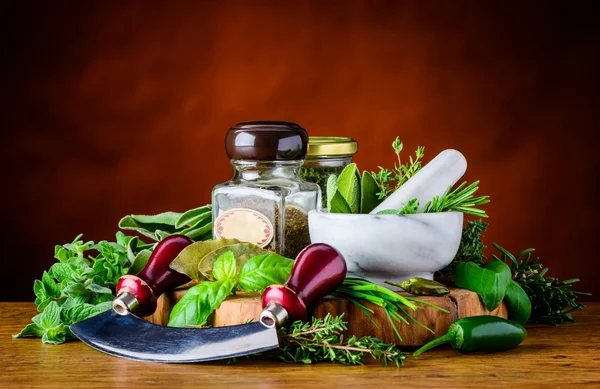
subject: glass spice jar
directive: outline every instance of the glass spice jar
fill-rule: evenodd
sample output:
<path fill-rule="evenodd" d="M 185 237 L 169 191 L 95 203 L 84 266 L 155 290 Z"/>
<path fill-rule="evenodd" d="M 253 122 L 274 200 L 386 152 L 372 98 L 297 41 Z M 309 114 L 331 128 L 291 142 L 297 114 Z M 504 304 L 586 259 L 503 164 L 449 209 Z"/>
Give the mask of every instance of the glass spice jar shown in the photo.
<path fill-rule="evenodd" d="M 263 121 L 239 123 L 229 129 L 226 135 L 226 152 L 234 169 L 234 175 L 231 180 L 214 187 L 212 193 L 213 217 L 213 234 L 215 239 L 224 238 L 234 238 L 266 248 L 292 259 L 305 247 L 310 244 L 308 225 L 308 212 L 320 206 L 320 190 L 318 185 L 301 179 L 298 175 L 298 170 L 301 166 L 306 155 L 308 144 L 308 136 L 305 130 L 296 123 Z"/>
<path fill-rule="evenodd" d="M 317 184 L 321 188 L 322 198 L 322 205 L 326 207 L 326 194 L 327 180 L 331 174 L 339 175 L 346 165 L 350 164 L 354 155 L 358 149 L 357 143 L 354 139 L 346 137 L 338 137 L 310 136 L 309 141 L 307 155 L 303 165 L 299 170 L 299 174 L 303 179 Z"/>

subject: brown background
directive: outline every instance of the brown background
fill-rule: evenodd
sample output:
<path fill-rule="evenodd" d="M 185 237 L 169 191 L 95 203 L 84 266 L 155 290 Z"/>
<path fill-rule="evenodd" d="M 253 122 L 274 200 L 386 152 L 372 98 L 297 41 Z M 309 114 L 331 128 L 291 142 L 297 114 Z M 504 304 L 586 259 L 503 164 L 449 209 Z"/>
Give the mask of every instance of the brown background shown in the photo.
<path fill-rule="evenodd" d="M 597 280 L 598 154 L 594 139 L 599 127 L 598 29 L 591 2 L 586 3 L 441 1 L 210 2 L 178 1 L 3 2 L 3 127 L 1 143 L 2 184 L 2 300 L 32 300 L 32 281 L 53 263 L 53 245 L 67 242 L 82 231 L 89 240 L 113 239 L 118 219 L 125 214 L 183 210 L 210 202 L 210 187 L 231 177 L 231 169 L 223 150 L 224 131 L 238 121 L 266 119 L 297 121 L 313 135 L 351 136 L 359 141 L 360 150 L 355 159 L 361 168 L 373 170 L 379 165 L 391 166 L 395 160 L 389 144 L 399 134 L 408 152 L 423 144 L 427 161 L 445 148 L 458 148 L 468 159 L 467 180 L 481 179 L 481 194 L 490 194 L 488 244 L 494 241 L 513 251 L 533 246 L 554 275 L 564 278 L 581 277 L 578 289 L 600 294 Z"/>

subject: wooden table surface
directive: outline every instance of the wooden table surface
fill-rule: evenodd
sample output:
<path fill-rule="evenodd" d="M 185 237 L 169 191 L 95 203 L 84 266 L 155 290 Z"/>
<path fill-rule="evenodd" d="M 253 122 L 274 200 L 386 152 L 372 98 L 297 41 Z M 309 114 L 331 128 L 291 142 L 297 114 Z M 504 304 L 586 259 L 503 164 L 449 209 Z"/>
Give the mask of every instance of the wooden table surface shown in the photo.
<path fill-rule="evenodd" d="M 576 322 L 556 327 L 542 326 L 528 326 L 528 338 L 517 348 L 503 353 L 462 355 L 447 346 L 427 352 L 418 361 L 408 357 L 403 368 L 387 367 L 371 363 L 365 366 L 345 366 L 326 363 L 314 365 L 295 365 L 257 359 L 243 360 L 235 365 L 224 365 L 220 363 L 198 364 L 168 364 L 136 362 L 106 355 L 78 342 L 71 342 L 61 345 L 42 344 L 40 339 L 12 339 L 10 335 L 18 332 L 36 312 L 33 303 L 0 303 L 0 388 L 110 388 L 114 387 L 191 388 L 209 387 L 214 388 L 234 387 L 241 388 L 260 387 L 265 389 L 281 387 L 292 388 L 323 387 L 358 388 L 421 387 L 434 388 L 541 387 L 550 388 L 579 386 L 600 387 L 600 303 L 590 303 L 583 312 L 575 313 Z"/>

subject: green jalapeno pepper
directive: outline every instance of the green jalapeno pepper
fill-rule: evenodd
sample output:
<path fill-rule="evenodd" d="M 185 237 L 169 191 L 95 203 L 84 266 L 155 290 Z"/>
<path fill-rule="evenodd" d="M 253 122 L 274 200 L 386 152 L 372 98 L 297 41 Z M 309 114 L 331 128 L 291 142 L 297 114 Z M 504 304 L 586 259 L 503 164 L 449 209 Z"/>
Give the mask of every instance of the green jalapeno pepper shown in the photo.
<path fill-rule="evenodd" d="M 431 341 L 412 354 L 417 359 L 419 355 L 428 350 L 442 344 L 449 343 L 461 353 L 482 352 L 493 352 L 502 351 L 516 347 L 526 338 L 527 332 L 523 326 L 514 321 L 508 320 L 494 316 L 483 315 L 477 316 L 467 317 L 457 320 L 450 326 L 447 334 Z"/>
<path fill-rule="evenodd" d="M 397 286 L 401 288 L 405 291 L 411 294 L 425 296 L 429 295 L 432 296 L 441 296 L 449 294 L 449 289 L 444 285 L 438 282 L 431 280 L 419 277 L 415 277 L 406 280 L 400 283 L 396 283 L 387 281 L 384 282 L 391 285 Z"/>

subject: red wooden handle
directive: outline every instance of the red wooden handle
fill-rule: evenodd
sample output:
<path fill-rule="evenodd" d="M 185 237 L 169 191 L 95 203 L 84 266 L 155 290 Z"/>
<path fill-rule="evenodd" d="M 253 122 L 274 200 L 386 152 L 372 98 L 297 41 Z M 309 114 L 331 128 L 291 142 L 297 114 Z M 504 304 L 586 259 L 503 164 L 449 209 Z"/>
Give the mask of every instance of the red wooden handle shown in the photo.
<path fill-rule="evenodd" d="M 344 281 L 346 274 L 346 263 L 341 253 L 328 244 L 317 243 L 308 246 L 300 252 L 296 259 L 291 272 L 290 277 L 284 285 L 273 285 L 267 288 L 262 296 L 262 303 L 264 309 L 272 301 L 284 307 L 291 321 L 298 320 L 306 320 L 307 306 L 335 290 Z"/>
<path fill-rule="evenodd" d="M 137 299 L 137 305 L 130 310 L 137 315 L 144 316 L 153 313 L 156 308 L 157 299 L 166 289 L 178 286 L 190 281 L 190 277 L 172 270 L 169 266 L 172 262 L 182 250 L 194 241 L 184 235 L 171 235 L 158 243 L 143 270 L 136 275 L 126 275 L 120 278 L 117 285 L 117 296 L 124 292 L 132 294 Z"/>

